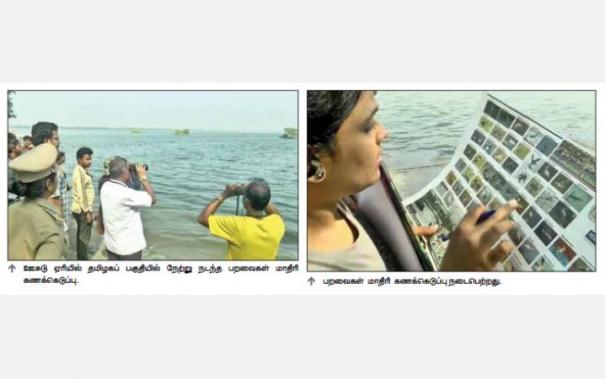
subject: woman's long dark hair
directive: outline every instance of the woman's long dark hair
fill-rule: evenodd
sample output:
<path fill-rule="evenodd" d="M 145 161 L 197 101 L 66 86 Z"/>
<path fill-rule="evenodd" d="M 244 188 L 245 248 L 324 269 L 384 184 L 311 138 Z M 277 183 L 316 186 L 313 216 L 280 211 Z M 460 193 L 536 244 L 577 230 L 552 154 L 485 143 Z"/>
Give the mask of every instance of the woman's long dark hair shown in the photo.
<path fill-rule="evenodd" d="M 362 91 L 307 91 L 307 118 L 308 140 L 307 147 L 308 177 L 314 175 L 315 168 L 310 163 L 318 149 L 326 149 L 332 151 L 335 141 L 335 135 L 342 124 L 352 111 L 360 98 Z"/>

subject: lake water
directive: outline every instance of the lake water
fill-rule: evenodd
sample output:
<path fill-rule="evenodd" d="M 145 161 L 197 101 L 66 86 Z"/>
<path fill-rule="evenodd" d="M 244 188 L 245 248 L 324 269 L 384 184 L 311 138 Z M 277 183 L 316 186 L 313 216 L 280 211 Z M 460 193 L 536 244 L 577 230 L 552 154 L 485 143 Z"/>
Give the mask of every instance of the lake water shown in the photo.
<path fill-rule="evenodd" d="M 475 126 L 478 122 L 477 117 L 483 92 L 473 91 L 380 91 L 377 97 L 380 107 L 377 117 L 390 132 L 390 137 L 383 145 L 385 162 L 403 198 L 414 194 L 432 180 L 450 160 L 464 132 L 469 125 Z M 551 91 L 489 91 L 492 95 L 551 130 L 577 143 L 593 153 L 595 149 L 595 92 Z"/>
<path fill-rule="evenodd" d="M 255 177 L 262 177 L 270 184 L 272 195 L 272 201 L 278 208 L 286 223 L 286 233 L 281 244 L 277 259 L 298 259 L 298 179 L 297 141 L 293 139 L 282 139 L 279 134 L 227 133 L 190 130 L 189 136 L 178 136 L 171 130 L 146 129 L 141 133 L 133 133 L 127 129 L 77 128 L 60 128 L 61 148 L 65 153 L 69 181 L 76 162 L 76 152 L 79 147 L 88 146 L 94 150 L 91 172 L 96 194 L 96 210 L 98 206 L 97 182 L 102 175 L 104 160 L 113 155 L 120 155 L 132 162 L 145 162 L 150 168 L 148 176 L 156 194 L 157 202 L 153 207 L 143 209 L 142 214 L 145 235 L 148 246 L 143 255 L 143 259 L 226 259 L 226 241 L 210 235 L 206 228 L 197 223 L 197 217 L 203 208 L 230 183 L 244 183 Z M 216 214 L 234 214 L 236 207 L 236 197 L 226 200 Z M 93 229 L 91 247 L 96 249 L 102 240 Z M 28 129 L 12 128 L 20 136 L 30 133 Z M 72 219 L 71 243 L 74 250 L 73 231 L 75 224 Z"/>

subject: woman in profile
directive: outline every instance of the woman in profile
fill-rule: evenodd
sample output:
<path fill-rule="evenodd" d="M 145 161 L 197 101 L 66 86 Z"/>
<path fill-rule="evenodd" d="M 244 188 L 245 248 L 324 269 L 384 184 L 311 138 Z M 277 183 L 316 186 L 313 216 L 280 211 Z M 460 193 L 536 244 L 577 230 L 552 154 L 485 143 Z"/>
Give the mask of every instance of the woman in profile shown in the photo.
<path fill-rule="evenodd" d="M 307 91 L 307 121 L 308 133 L 307 156 L 308 197 L 307 202 L 308 236 L 308 269 L 314 271 L 385 271 L 386 267 L 376 247 L 364 229 L 342 200 L 376 183 L 380 178 L 381 145 L 388 137 L 387 131 L 375 117 L 379 107 L 373 91 Z M 503 205 L 492 217 L 479 225 L 475 225 L 485 208 L 479 207 L 468 212 L 453 233 L 439 270 L 464 271 L 482 271 L 493 270 L 498 263 L 504 261 L 515 247 L 507 239 L 497 243 L 501 236 L 515 226 L 507 216 L 518 207 L 515 201 Z"/>
<path fill-rule="evenodd" d="M 46 142 L 37 146 L 28 152 L 9 162 L 9 166 L 14 172 L 17 180 L 15 188 L 24 199 L 8 207 L 8 244 L 9 260 L 32 260 L 37 259 L 48 260 L 63 259 L 65 239 L 62 216 L 60 210 L 48 200 L 57 189 L 57 177 L 55 166 L 58 152 L 54 145 Z"/>

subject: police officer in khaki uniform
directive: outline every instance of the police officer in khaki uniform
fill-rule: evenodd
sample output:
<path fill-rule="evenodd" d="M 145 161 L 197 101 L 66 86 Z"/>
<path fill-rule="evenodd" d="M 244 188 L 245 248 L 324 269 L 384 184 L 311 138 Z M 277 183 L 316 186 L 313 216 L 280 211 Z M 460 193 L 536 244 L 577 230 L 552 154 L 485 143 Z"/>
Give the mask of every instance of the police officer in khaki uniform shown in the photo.
<path fill-rule="evenodd" d="M 58 208 L 50 203 L 49 199 L 56 190 L 57 182 L 55 167 L 58 152 L 55 146 L 49 143 L 43 143 L 10 162 L 9 166 L 14 172 L 18 181 L 19 195 L 24 196 L 24 200 L 9 206 L 8 211 L 8 243 L 9 259 L 20 260 L 52 260 L 64 258 L 65 237 L 62 217 Z"/>

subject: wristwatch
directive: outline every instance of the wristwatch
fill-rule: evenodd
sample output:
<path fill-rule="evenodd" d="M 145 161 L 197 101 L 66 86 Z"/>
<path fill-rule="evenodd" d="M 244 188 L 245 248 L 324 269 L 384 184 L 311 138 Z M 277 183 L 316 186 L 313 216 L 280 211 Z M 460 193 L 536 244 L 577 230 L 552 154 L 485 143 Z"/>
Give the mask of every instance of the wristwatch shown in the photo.
<path fill-rule="evenodd" d="M 216 196 L 215 199 L 216 200 L 219 202 L 223 202 L 225 198 L 222 194 L 220 194 Z"/>

